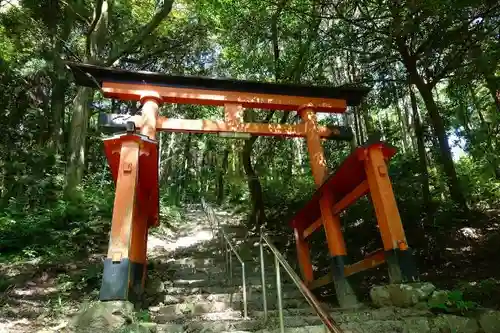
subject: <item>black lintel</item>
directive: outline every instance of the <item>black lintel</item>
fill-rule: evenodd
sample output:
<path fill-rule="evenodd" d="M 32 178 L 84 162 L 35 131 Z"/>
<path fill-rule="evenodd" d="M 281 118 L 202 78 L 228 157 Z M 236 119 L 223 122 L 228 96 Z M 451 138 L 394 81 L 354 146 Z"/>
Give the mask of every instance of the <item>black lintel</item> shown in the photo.
<path fill-rule="evenodd" d="M 367 87 L 345 85 L 337 87 L 321 86 L 313 86 L 293 84 L 273 83 L 227 79 L 219 79 L 189 76 L 174 76 L 151 72 L 137 71 L 131 71 L 120 69 L 70 62 L 65 62 L 72 72 L 78 85 L 96 88 L 101 86 L 104 81 L 113 82 L 167 86 L 182 88 L 245 92 L 248 93 L 264 93 L 291 96 L 308 97 L 331 98 L 346 100 L 348 106 L 354 106 L 359 105 L 361 101 L 371 89 Z"/>

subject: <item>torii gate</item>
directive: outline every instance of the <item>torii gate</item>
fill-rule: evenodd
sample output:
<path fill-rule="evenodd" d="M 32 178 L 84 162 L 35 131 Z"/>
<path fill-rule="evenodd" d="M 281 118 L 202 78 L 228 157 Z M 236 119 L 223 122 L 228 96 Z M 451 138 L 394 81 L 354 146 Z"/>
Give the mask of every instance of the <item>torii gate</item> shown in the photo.
<path fill-rule="evenodd" d="M 104 139 L 105 151 L 116 185 L 111 231 L 108 252 L 105 260 L 100 300 L 135 300 L 142 294 L 146 275 L 146 250 L 148 229 L 159 224 L 158 158 L 157 131 L 193 133 L 216 133 L 227 136 L 236 134 L 291 137 L 306 137 L 313 176 L 319 189 L 328 176 L 323 148 L 321 144 L 321 139 L 350 140 L 353 134 L 346 128 L 338 126 L 318 126 L 316 112 L 343 113 L 348 106 L 356 106 L 368 92 L 368 88 L 338 87 L 316 87 L 300 85 L 261 83 L 257 82 L 173 76 L 147 72 L 136 72 L 72 63 L 66 63 L 72 71 L 78 85 L 101 89 L 105 97 L 123 100 L 136 100 L 142 103 L 141 115 L 130 116 L 124 123 L 122 115 L 107 115 L 101 118 L 104 126 L 121 128 L 127 132 Z M 223 106 L 225 121 L 176 119 L 158 116 L 158 109 L 162 103 L 178 103 Z M 244 108 L 297 111 L 304 122 L 296 125 L 279 124 L 247 123 L 243 121 Z M 339 255 L 335 249 L 344 245 L 329 243 L 343 241 L 339 223 L 328 222 L 334 220 L 332 209 L 325 209 L 321 213 L 333 261 Z M 300 253 L 298 259 L 302 268 L 312 269 L 308 261 L 302 237 L 296 231 L 297 245 Z M 339 285 L 345 285 L 347 281 L 342 273 L 335 278 L 343 281 Z"/>

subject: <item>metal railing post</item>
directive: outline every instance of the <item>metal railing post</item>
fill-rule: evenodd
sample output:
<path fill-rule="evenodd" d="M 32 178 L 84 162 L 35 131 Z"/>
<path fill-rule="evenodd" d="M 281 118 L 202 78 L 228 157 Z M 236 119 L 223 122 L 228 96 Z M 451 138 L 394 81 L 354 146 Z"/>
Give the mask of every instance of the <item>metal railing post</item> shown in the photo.
<path fill-rule="evenodd" d="M 319 302 L 290 265 L 276 247 L 275 247 L 264 233 L 261 227 L 260 243 L 261 249 L 261 265 L 263 281 L 263 291 L 265 290 L 265 286 L 263 258 L 263 245 L 267 246 L 272 254 L 273 254 L 276 268 L 276 278 L 278 298 L 278 304 L 280 327 L 280 331 L 284 333 L 284 319 L 283 315 L 282 292 L 280 266 L 282 266 L 307 301 L 322 321 L 327 331 L 333 333 L 343 333 L 343 331 L 335 322 L 328 313 L 324 310 Z"/>
<path fill-rule="evenodd" d="M 281 333 L 285 333 L 284 326 L 284 317 L 283 313 L 282 294 L 281 277 L 280 268 L 280 264 L 278 259 L 276 255 L 274 258 L 275 259 L 276 277 L 276 285 L 277 291 L 278 307 L 279 315 L 280 329 Z"/>
<path fill-rule="evenodd" d="M 233 268 L 232 261 L 232 256 L 230 252 L 229 254 L 229 276 L 230 284 L 233 284 L 233 271 L 232 266 Z"/>
<path fill-rule="evenodd" d="M 232 253 L 240 263 L 242 268 L 242 283 L 243 305 L 243 314 L 245 319 L 249 318 L 248 317 L 248 305 L 247 296 L 246 277 L 246 273 L 245 264 L 241 257 L 236 250 L 223 228 L 220 224 L 218 219 L 213 209 L 207 204 L 202 197 L 202 206 L 207 216 L 207 218 L 213 230 L 215 224 L 217 227 L 217 232 L 220 237 L 221 251 L 223 256 L 225 260 L 225 270 L 231 284 L 233 284 L 233 272 Z"/>
<path fill-rule="evenodd" d="M 264 317 L 264 321 L 267 321 L 268 312 L 267 309 L 267 298 L 266 287 L 265 270 L 264 255 L 264 251 L 263 247 L 264 247 L 262 238 L 261 236 L 259 244 L 260 250 L 260 260 L 261 274 L 262 288 L 261 292 L 262 292 L 263 305 Z"/>
<path fill-rule="evenodd" d="M 245 265 L 242 261 L 241 265 L 242 269 L 242 284 L 243 298 L 244 314 L 244 318 L 246 319 L 248 315 L 247 300 L 246 278 L 246 274 Z"/>

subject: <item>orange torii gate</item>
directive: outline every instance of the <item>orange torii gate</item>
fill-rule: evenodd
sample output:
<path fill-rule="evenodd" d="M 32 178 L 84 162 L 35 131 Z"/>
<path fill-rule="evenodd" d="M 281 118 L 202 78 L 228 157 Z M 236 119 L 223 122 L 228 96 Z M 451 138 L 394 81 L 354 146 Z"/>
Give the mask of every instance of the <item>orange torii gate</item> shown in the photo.
<path fill-rule="evenodd" d="M 123 100 L 133 100 L 142 102 L 141 114 L 135 115 L 111 114 L 100 118 L 103 126 L 122 130 L 125 132 L 105 139 L 104 148 L 116 187 L 109 246 L 104 268 L 99 300 L 134 300 L 142 294 L 146 275 L 146 250 L 148 228 L 159 225 L 158 158 L 157 131 L 193 133 L 214 133 L 223 136 L 232 136 L 236 134 L 291 137 L 306 137 L 312 170 L 318 192 L 311 213 L 312 219 L 299 217 L 309 209 L 302 210 L 291 224 L 295 230 L 299 261 L 305 282 L 313 286 L 319 282 L 313 280 L 308 248 L 303 239 L 321 225 L 325 228 L 335 273 L 332 278 L 341 305 L 352 304 L 342 296 L 349 287 L 344 271 L 344 261 L 337 258 L 346 256 L 337 212 L 332 207 L 338 199 L 324 196 L 322 190 L 328 182 L 326 164 L 321 139 L 350 140 L 353 134 L 347 129 L 339 126 L 318 126 L 315 112 L 344 113 L 347 107 L 357 105 L 368 92 L 368 88 L 344 87 L 315 87 L 300 85 L 261 83 L 257 82 L 173 76 L 147 72 L 135 72 L 67 62 L 78 85 L 101 89 L 105 97 Z M 173 119 L 157 115 L 161 103 L 180 103 L 223 106 L 225 121 L 182 119 Z M 247 123 L 243 121 L 244 108 L 297 111 L 303 120 L 300 125 L 281 124 Z M 387 220 L 386 212 L 397 213 L 392 188 L 385 186 L 384 191 L 377 202 L 383 202 L 384 206 L 377 218 Z M 391 228 L 399 225 L 398 244 L 403 251 L 408 249 L 400 220 L 392 220 Z M 392 270 L 398 270 L 401 264 L 398 260 L 391 260 Z M 380 177 L 372 177 L 374 182 L 380 181 Z M 385 173 L 383 181 L 389 181 Z"/>

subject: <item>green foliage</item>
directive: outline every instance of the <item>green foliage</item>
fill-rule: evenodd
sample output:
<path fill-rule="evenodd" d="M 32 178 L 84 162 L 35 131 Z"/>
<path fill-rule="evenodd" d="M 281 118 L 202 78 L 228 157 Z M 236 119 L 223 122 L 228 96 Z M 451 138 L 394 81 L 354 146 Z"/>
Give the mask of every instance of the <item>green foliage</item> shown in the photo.
<path fill-rule="evenodd" d="M 18 254 L 31 259 L 41 256 L 48 258 L 72 258 L 76 255 L 81 255 L 99 245 L 99 241 L 106 236 L 110 218 L 113 199 L 112 187 L 102 188 L 90 185 L 85 191 L 81 202 L 70 202 L 60 199 L 53 202 L 45 202 L 41 205 L 33 207 L 34 203 L 29 203 L 33 208 L 26 210 L 26 203 L 21 200 L 11 199 L 0 215 L 0 248 L 3 255 L 13 255 Z M 100 236 L 93 239 L 93 235 Z"/>
<path fill-rule="evenodd" d="M 474 310 L 478 307 L 477 303 L 472 301 L 468 301 L 464 300 L 462 291 L 457 290 L 453 290 L 447 294 L 447 298 L 442 302 L 429 302 L 430 309 L 435 310 L 441 310 L 448 313 L 457 313 L 464 314 L 469 311 Z"/>
<path fill-rule="evenodd" d="M 481 304 L 486 307 L 496 307 L 500 299 L 500 280 L 493 278 L 488 278 L 483 280 L 475 281 L 462 281 L 457 285 L 457 289 L 460 290 L 467 299 Z"/>
<path fill-rule="evenodd" d="M 150 322 L 151 320 L 151 316 L 148 310 L 142 310 L 135 313 L 135 318 L 136 316 L 137 321 L 142 322 Z"/>

